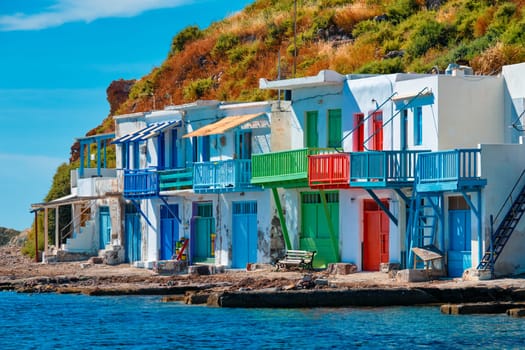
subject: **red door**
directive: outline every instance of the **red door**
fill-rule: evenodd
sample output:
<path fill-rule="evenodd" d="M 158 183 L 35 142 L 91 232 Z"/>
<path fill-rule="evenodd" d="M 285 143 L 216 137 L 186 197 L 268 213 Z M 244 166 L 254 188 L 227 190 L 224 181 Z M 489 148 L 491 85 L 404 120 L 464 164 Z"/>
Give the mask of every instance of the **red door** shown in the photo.
<path fill-rule="evenodd" d="M 363 270 L 368 271 L 378 271 L 380 267 L 380 263 L 387 263 L 389 260 L 389 218 L 379 207 L 374 201 L 370 201 L 366 200 L 364 204 L 364 228 L 363 251 Z M 389 207 L 387 201 L 382 203 L 387 207 Z"/>

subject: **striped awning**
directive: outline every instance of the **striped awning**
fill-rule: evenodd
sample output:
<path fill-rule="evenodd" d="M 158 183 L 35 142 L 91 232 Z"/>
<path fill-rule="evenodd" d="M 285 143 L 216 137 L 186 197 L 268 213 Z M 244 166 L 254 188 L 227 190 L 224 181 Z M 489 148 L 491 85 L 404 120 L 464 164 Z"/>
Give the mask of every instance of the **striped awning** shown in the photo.
<path fill-rule="evenodd" d="M 156 123 L 151 124 L 144 128 L 125 135 L 120 137 L 116 139 L 112 142 L 114 144 L 143 141 L 148 139 L 154 137 L 158 136 L 161 132 L 171 127 L 181 126 L 182 122 L 181 120 L 170 120 L 172 121 L 167 121 Z"/>
<path fill-rule="evenodd" d="M 199 136 L 203 136 L 217 134 L 222 134 L 229 130 L 253 120 L 259 117 L 266 116 L 266 113 L 258 113 L 254 114 L 249 114 L 245 115 L 233 116 L 226 117 L 214 123 L 205 126 L 183 136 L 184 138 Z"/>

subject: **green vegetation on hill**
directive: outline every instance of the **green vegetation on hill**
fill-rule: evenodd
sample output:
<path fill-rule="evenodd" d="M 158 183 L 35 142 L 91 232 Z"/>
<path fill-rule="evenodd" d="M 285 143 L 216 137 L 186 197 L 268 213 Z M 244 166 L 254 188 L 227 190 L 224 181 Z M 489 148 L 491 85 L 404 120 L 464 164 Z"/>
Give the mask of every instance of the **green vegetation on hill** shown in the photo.
<path fill-rule="evenodd" d="M 0 227 L 0 246 L 6 245 L 13 237 L 17 236 L 20 232 L 16 230 L 12 229 L 4 228 L 5 227 Z"/>

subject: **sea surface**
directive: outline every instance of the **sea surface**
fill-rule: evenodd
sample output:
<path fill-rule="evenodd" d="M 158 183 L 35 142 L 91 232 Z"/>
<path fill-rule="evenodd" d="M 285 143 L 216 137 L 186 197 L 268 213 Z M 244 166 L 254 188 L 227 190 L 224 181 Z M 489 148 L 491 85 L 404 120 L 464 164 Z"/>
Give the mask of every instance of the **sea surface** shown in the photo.
<path fill-rule="evenodd" d="M 284 309 L 231 309 L 184 305 L 176 302 L 163 303 L 160 297 L 138 297 L 134 296 L 98 297 L 79 295 L 35 294 L 19 294 L 11 292 L 0 292 L 0 349 L 244 349 L 474 349 L 525 349 L 525 320 L 501 315 L 454 316 L 441 314 L 437 306 L 415 307 Z"/>

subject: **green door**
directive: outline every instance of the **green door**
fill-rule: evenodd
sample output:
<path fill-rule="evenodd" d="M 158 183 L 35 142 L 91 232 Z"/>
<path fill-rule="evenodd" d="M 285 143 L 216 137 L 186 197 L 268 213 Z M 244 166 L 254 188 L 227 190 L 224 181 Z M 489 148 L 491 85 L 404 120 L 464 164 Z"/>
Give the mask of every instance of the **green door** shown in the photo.
<path fill-rule="evenodd" d="M 330 192 L 326 193 L 328 210 L 330 218 L 326 217 L 322 201 L 319 192 L 307 192 L 301 194 L 301 225 L 300 250 L 313 250 L 317 252 L 314 258 L 314 267 L 319 268 L 325 268 L 328 264 L 337 262 L 337 252 L 334 251 L 334 245 L 331 239 L 329 229 L 328 220 L 331 220 L 332 226 L 335 230 L 336 247 L 339 247 L 339 194 L 336 192 Z"/>
<path fill-rule="evenodd" d="M 190 243 L 191 259 L 192 263 L 200 262 L 203 263 L 214 263 L 215 259 L 215 220 L 212 215 L 213 211 L 212 202 L 202 202 L 200 203 L 194 203 L 193 210 L 194 215 L 192 219 L 192 229 Z"/>
<path fill-rule="evenodd" d="M 306 113 L 306 128 L 305 133 L 306 131 L 305 147 L 318 147 L 318 111 L 310 111 Z"/>

